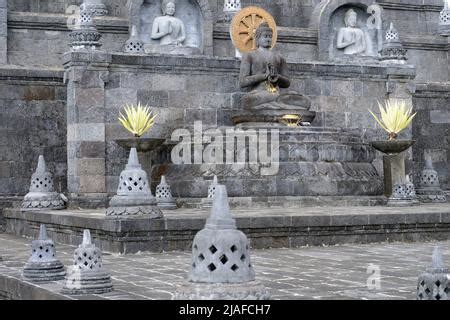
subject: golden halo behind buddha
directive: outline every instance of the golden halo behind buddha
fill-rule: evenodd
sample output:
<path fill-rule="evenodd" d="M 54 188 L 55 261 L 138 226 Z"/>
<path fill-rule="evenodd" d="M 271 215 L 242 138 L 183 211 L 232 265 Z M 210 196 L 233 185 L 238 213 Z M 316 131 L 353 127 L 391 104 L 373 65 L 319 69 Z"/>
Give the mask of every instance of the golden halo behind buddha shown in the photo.
<path fill-rule="evenodd" d="M 251 6 L 243 9 L 236 14 L 231 22 L 230 33 L 234 45 L 240 52 L 245 53 L 250 52 L 256 49 L 256 43 L 255 34 L 258 27 L 264 22 L 268 23 L 273 32 L 272 48 L 274 47 L 277 41 L 277 28 L 276 23 L 272 15 L 263 9 L 255 6 Z"/>

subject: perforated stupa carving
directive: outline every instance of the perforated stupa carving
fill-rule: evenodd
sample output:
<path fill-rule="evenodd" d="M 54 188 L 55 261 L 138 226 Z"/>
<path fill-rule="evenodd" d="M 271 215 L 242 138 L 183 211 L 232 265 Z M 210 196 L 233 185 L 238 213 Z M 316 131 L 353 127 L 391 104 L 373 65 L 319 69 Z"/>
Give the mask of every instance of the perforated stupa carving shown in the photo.
<path fill-rule="evenodd" d="M 142 168 L 139 162 L 136 148 L 131 148 L 128 163 L 120 175 L 118 190 L 116 195 L 111 199 L 109 207 L 106 211 L 107 216 L 147 215 L 147 217 L 154 218 L 161 218 L 163 215 L 161 211 L 157 206 L 156 198 L 151 194 L 149 183 L 146 172 Z"/>
<path fill-rule="evenodd" d="M 413 184 L 409 175 L 406 175 L 406 181 L 402 183 L 400 182 L 396 183 L 393 188 L 391 197 L 388 200 L 388 206 L 413 206 L 419 204 L 416 193 L 414 184 Z"/>
<path fill-rule="evenodd" d="M 157 186 L 155 194 L 157 202 L 158 207 L 165 209 L 176 209 L 177 207 L 175 200 L 173 198 L 170 185 L 166 182 L 166 177 L 162 175 L 160 184 Z"/>
<path fill-rule="evenodd" d="M 103 267 L 102 254 L 101 250 L 92 243 L 90 232 L 89 230 L 84 230 L 82 243 L 74 252 L 74 264 L 68 272 L 64 288 L 63 288 L 62 292 L 66 294 L 78 295 L 79 294 L 99 294 L 109 292 L 113 290 L 113 285 L 110 275 Z"/>
<path fill-rule="evenodd" d="M 132 26 L 131 36 L 130 37 L 125 44 L 125 46 L 124 50 L 126 53 L 135 54 L 141 54 L 145 53 L 144 47 L 144 43 L 139 37 L 136 26 Z"/>
<path fill-rule="evenodd" d="M 94 22 L 93 18 L 94 14 L 92 10 L 87 9 L 83 9 L 80 13 L 77 24 L 75 28 L 70 34 L 71 42 L 70 46 L 71 46 L 73 50 L 88 49 L 98 49 L 101 45 L 100 40 L 102 36 L 98 31 Z"/>
<path fill-rule="evenodd" d="M 28 194 L 26 194 L 22 203 L 22 210 L 51 209 L 56 210 L 65 208 L 65 197 L 54 191 L 54 184 L 52 174 L 47 171 L 46 165 L 44 157 L 40 154 L 38 161 L 37 169 L 32 175 L 30 188 Z"/>
<path fill-rule="evenodd" d="M 262 300 L 269 299 L 270 295 L 262 285 L 255 281 L 255 274 L 250 257 L 249 242 L 245 234 L 236 229 L 236 222 L 230 213 L 226 187 L 222 185 L 217 185 L 212 211 L 204 229 L 197 233 L 193 242 L 191 270 L 188 277 L 189 283 L 179 288 L 175 295 L 175 299 L 189 299 L 212 300 L 221 299 L 230 300 L 237 299 Z"/>
<path fill-rule="evenodd" d="M 399 34 L 397 30 L 391 22 L 389 30 L 385 33 L 385 39 L 382 50 L 380 56 L 380 60 L 386 63 L 396 63 L 405 64 L 408 59 L 407 54 L 407 49 L 405 49 L 400 40 Z"/>
<path fill-rule="evenodd" d="M 439 179 L 437 171 L 433 168 L 433 164 L 430 156 L 427 156 L 425 162 L 425 167 L 420 174 L 417 191 L 417 194 L 420 201 L 426 203 L 445 203 L 447 200 L 445 192 L 441 188 Z"/>
<path fill-rule="evenodd" d="M 40 225 L 39 238 L 31 242 L 31 255 L 22 272 L 22 278 L 25 280 L 35 282 L 46 282 L 62 280 L 65 278 L 66 273 L 63 265 L 56 257 L 56 251 L 54 243 L 51 239 L 48 239 L 45 225 Z"/>
<path fill-rule="evenodd" d="M 419 276 L 417 288 L 417 300 L 449 300 L 450 292 L 450 273 L 449 269 L 444 266 L 441 249 L 438 245 L 434 250 L 432 258 L 432 266 L 427 269 L 424 273 Z"/>
<path fill-rule="evenodd" d="M 216 175 L 215 174 L 212 182 L 209 186 L 208 189 L 208 193 L 207 198 L 203 199 L 202 202 L 202 207 L 205 208 L 211 208 L 212 206 L 218 184 L 218 179 Z"/>

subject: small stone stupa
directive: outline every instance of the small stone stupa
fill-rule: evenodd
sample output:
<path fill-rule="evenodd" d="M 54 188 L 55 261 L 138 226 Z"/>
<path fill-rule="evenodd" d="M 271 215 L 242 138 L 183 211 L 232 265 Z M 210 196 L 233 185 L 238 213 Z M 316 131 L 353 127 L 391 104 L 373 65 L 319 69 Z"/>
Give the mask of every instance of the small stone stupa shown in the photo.
<path fill-rule="evenodd" d="M 73 50 L 88 49 L 97 50 L 101 45 L 100 40 L 102 36 L 98 31 L 94 22 L 93 18 L 94 14 L 92 10 L 86 9 L 82 9 L 75 28 L 70 34 L 71 42 L 70 46 Z"/>
<path fill-rule="evenodd" d="M 150 190 L 149 183 L 146 172 L 142 168 L 139 162 L 136 148 L 131 148 L 128 163 L 125 169 L 121 172 L 117 194 L 110 201 L 109 207 L 106 211 L 106 215 L 111 216 L 117 216 L 144 215 L 151 218 L 161 218 L 164 216 L 159 208 L 158 208 L 156 199 L 152 194 Z"/>
<path fill-rule="evenodd" d="M 440 13 L 439 18 L 438 33 L 442 36 L 450 36 L 450 11 L 449 4 L 448 0 L 444 0 L 444 7 L 442 11 Z"/>
<path fill-rule="evenodd" d="M 389 197 L 387 205 L 395 207 L 412 206 L 421 205 L 417 198 L 414 184 L 413 184 L 409 175 L 406 175 L 406 181 L 402 183 L 397 181 L 393 188 L 392 195 Z"/>
<path fill-rule="evenodd" d="M 110 274 L 104 270 L 102 262 L 102 251 L 93 244 L 92 244 L 90 232 L 89 230 L 84 230 L 82 244 L 74 251 L 74 264 L 68 272 L 65 285 L 61 292 L 64 294 L 76 295 L 85 294 L 100 294 L 113 291 L 113 286 Z"/>
<path fill-rule="evenodd" d="M 162 175 L 160 184 L 157 186 L 156 191 L 155 193 L 158 207 L 162 208 L 163 209 L 172 210 L 177 209 L 177 206 L 175 201 L 173 198 L 170 185 L 168 184 L 167 184 L 165 176 L 163 176 Z"/>
<path fill-rule="evenodd" d="M 135 54 L 145 54 L 144 47 L 144 42 L 139 38 L 136 26 L 133 25 L 132 28 L 130 38 L 126 41 L 125 45 L 124 50 L 126 53 Z"/>
<path fill-rule="evenodd" d="M 450 294 L 450 272 L 448 268 L 445 268 L 440 247 L 438 245 L 434 250 L 432 258 L 432 266 L 426 270 L 426 272 L 420 275 L 418 280 L 417 293 L 417 300 L 449 300 Z"/>
<path fill-rule="evenodd" d="M 380 56 L 380 60 L 385 63 L 405 64 L 408 59 L 407 54 L 407 49 L 405 49 L 400 40 L 399 34 L 397 30 L 391 22 L 389 30 L 385 33 L 385 40 Z"/>
<path fill-rule="evenodd" d="M 65 204 L 64 197 L 56 192 L 54 190 L 53 177 L 47 170 L 44 157 L 40 154 L 38 161 L 37 169 L 32 176 L 29 192 L 24 198 L 22 205 L 22 210 L 50 209 L 52 210 L 65 209 Z"/>
<path fill-rule="evenodd" d="M 425 160 L 425 167 L 420 174 L 418 186 L 417 190 L 417 194 L 420 201 L 426 203 L 443 203 L 447 202 L 446 194 L 441 188 L 437 171 L 433 167 L 431 156 L 427 156 Z"/>
<path fill-rule="evenodd" d="M 62 280 L 65 278 L 66 273 L 63 265 L 56 257 L 56 252 L 54 242 L 50 239 L 47 238 L 46 227 L 42 224 L 40 226 L 39 239 L 32 241 L 31 248 L 31 255 L 22 272 L 22 278 L 27 281 L 36 282 L 46 282 Z"/>
<path fill-rule="evenodd" d="M 194 239 L 192 253 L 192 266 L 188 277 L 189 283 L 178 288 L 174 296 L 174 300 L 267 300 L 271 297 L 269 293 L 255 278 L 255 273 L 250 260 L 249 242 L 245 234 L 237 230 L 235 221 L 230 212 L 226 187 L 222 185 L 217 185 L 212 211 L 204 229 L 197 233 Z"/>
<path fill-rule="evenodd" d="M 203 199 L 202 200 L 202 208 L 211 208 L 213 204 L 214 196 L 215 198 L 216 189 L 218 185 L 218 179 L 216 175 L 215 174 L 212 182 L 208 188 L 208 193 L 207 198 Z"/>

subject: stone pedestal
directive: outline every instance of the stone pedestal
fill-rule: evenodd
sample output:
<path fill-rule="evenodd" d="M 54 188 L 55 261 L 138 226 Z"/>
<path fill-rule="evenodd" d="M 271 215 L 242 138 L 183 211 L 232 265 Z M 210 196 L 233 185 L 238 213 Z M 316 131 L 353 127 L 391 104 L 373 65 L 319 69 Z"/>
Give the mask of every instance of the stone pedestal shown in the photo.
<path fill-rule="evenodd" d="M 222 136 L 218 136 L 218 141 L 235 141 L 235 145 L 223 150 L 225 163 L 184 163 L 178 164 L 156 163 L 152 166 L 152 170 L 154 177 L 159 172 L 164 172 L 168 180 L 172 181 L 172 191 L 180 197 L 193 198 L 204 198 L 213 176 L 217 175 L 221 183 L 227 186 L 230 197 L 280 197 L 303 196 L 377 196 L 382 194 L 383 190 L 382 180 L 372 162 L 375 158 L 375 150 L 361 139 L 360 135 L 343 129 L 311 127 L 290 127 L 284 126 L 276 129 L 272 135 L 273 126 L 239 131 L 234 128 L 221 128 Z M 193 141 L 186 144 L 186 150 L 197 149 L 208 151 L 207 146 Z M 254 141 L 259 141 L 259 145 L 268 146 L 259 150 Z M 256 157 L 264 160 L 259 162 Z"/>
<path fill-rule="evenodd" d="M 398 182 L 402 182 L 406 181 L 405 164 L 405 155 L 402 153 L 398 154 L 392 155 L 384 155 L 383 158 L 384 183 L 384 193 L 386 197 L 390 197 L 392 195 L 394 186 Z"/>
<path fill-rule="evenodd" d="M 65 278 L 66 273 L 63 265 L 56 257 L 56 253 L 55 246 L 52 240 L 47 238 L 45 225 L 40 225 L 40 231 L 38 240 L 32 241 L 31 248 L 31 256 L 23 269 L 22 278 L 27 281 L 36 282 L 46 282 L 62 280 Z"/>
<path fill-rule="evenodd" d="M 113 285 L 111 279 L 110 274 L 104 270 L 102 262 L 102 251 L 93 244 L 92 244 L 89 230 L 84 230 L 83 239 L 83 243 L 74 251 L 74 263 L 72 267 L 68 272 L 65 285 L 61 293 L 73 295 L 88 294 L 100 294 L 110 292 L 113 290 Z"/>

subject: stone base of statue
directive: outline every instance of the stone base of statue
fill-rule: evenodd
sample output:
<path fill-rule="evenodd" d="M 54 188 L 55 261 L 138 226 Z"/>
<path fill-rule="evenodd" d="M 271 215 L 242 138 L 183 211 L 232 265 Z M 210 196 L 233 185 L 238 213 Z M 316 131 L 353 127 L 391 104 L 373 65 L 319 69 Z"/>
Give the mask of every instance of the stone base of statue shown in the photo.
<path fill-rule="evenodd" d="M 66 274 L 64 266 L 60 261 L 57 260 L 49 262 L 42 263 L 38 263 L 28 262 L 24 267 L 22 276 L 24 280 L 35 282 L 46 282 L 62 280 L 64 279 Z"/>
<path fill-rule="evenodd" d="M 420 202 L 425 203 L 446 203 L 447 201 L 447 197 L 445 193 L 441 190 L 428 190 L 418 189 L 417 192 L 417 196 Z"/>
<path fill-rule="evenodd" d="M 107 272 L 99 272 L 95 271 L 90 273 L 86 272 L 81 273 L 76 271 L 71 273 L 67 275 L 67 280 L 65 285 L 61 291 L 63 294 L 74 295 L 96 294 L 100 294 L 107 293 L 113 291 L 113 286 L 112 282 L 111 277 Z"/>
<path fill-rule="evenodd" d="M 179 287 L 174 294 L 173 300 L 270 300 L 270 293 L 264 286 L 257 281 L 250 281 L 252 282 L 240 283 L 214 283 L 210 284 L 206 283 L 187 283 Z"/>
<path fill-rule="evenodd" d="M 305 96 L 289 92 L 283 94 L 260 91 L 254 91 L 246 94 L 242 93 L 235 94 L 235 98 L 233 108 L 241 110 L 235 112 L 232 116 L 232 121 L 237 125 L 245 123 L 251 123 L 255 125 L 285 126 L 282 119 L 284 116 L 291 115 L 298 116 L 300 122 L 307 123 L 312 123 L 316 116 L 316 112 L 310 111 L 311 101 Z M 268 102 L 258 103 L 262 101 Z"/>
<path fill-rule="evenodd" d="M 127 216 L 144 215 L 150 218 L 161 218 L 164 216 L 159 208 L 158 208 L 156 199 L 154 198 L 135 196 L 125 196 L 115 195 L 111 200 L 106 212 L 106 216 Z"/>
<path fill-rule="evenodd" d="M 55 210 L 59 210 L 64 209 L 66 205 L 60 194 L 53 192 L 48 193 L 34 192 L 29 192 L 24 198 L 22 205 L 22 210 L 48 209 Z"/>
<path fill-rule="evenodd" d="M 195 47 L 184 46 L 172 45 L 163 45 L 145 44 L 144 49 L 145 53 L 150 54 L 159 54 L 182 55 L 188 55 L 190 56 L 195 55 L 199 55 L 201 54 L 201 50 L 199 48 Z"/>
<path fill-rule="evenodd" d="M 217 175 L 221 183 L 226 184 L 230 197 L 263 197 L 318 196 L 377 196 L 382 194 L 383 190 L 382 179 L 372 163 L 376 156 L 375 150 L 362 140 L 359 131 L 332 128 L 312 127 L 290 127 L 286 126 L 275 128 L 280 137 L 274 137 L 274 147 L 280 152 L 268 163 L 249 163 L 248 159 L 243 163 L 237 160 L 249 154 L 248 138 L 244 147 L 235 142 L 235 163 L 215 164 L 169 164 L 156 161 L 152 168 L 153 176 L 164 170 L 167 180 L 172 181 L 172 191 L 181 198 L 205 198 L 213 176 Z M 272 127 L 268 125 L 251 130 L 241 130 L 242 136 L 253 131 L 259 139 L 267 139 L 269 151 L 272 144 L 271 131 Z M 222 139 L 226 141 L 225 133 L 231 129 L 237 135 L 239 131 L 234 127 L 224 127 L 220 129 L 223 134 Z M 204 199 L 204 206 L 211 205 L 211 200 Z M 191 151 L 195 144 L 191 143 L 186 147 Z M 164 152 L 170 154 L 171 150 L 168 146 Z M 260 136 L 264 130 L 268 136 Z M 209 145 L 205 143 L 203 150 Z M 279 142 L 279 149 L 275 144 Z"/>
<path fill-rule="evenodd" d="M 316 112 L 305 110 L 283 109 L 277 110 L 273 110 L 267 109 L 265 110 L 261 110 L 256 113 L 252 111 L 243 111 L 234 113 L 232 117 L 232 121 L 237 125 L 245 124 L 248 126 L 257 127 L 262 125 L 267 126 L 284 127 L 286 126 L 283 122 L 282 118 L 287 115 L 293 115 L 298 116 L 301 122 L 306 123 L 311 123 L 314 119 L 316 115 Z"/>

